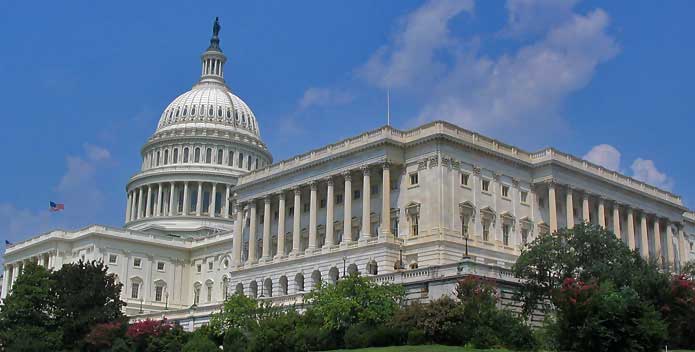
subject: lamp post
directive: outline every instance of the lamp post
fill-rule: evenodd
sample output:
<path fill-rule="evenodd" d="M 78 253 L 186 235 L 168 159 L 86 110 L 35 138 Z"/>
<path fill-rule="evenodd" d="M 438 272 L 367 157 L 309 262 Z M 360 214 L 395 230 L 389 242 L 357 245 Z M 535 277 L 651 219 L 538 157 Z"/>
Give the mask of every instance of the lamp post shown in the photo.
<path fill-rule="evenodd" d="M 462 233 L 465 243 L 465 253 L 463 257 L 463 259 L 470 259 L 470 257 L 468 251 L 468 247 L 469 235 L 467 231 L 464 232 L 463 227 L 461 231 L 465 233 Z"/>
<path fill-rule="evenodd" d="M 345 256 L 343 256 L 343 264 L 344 262 L 343 271 L 343 278 L 347 277 L 346 276 L 346 265 L 347 257 Z"/>
<path fill-rule="evenodd" d="M 169 295 L 168 292 L 165 292 L 165 310 L 168 310 L 168 299 Z"/>

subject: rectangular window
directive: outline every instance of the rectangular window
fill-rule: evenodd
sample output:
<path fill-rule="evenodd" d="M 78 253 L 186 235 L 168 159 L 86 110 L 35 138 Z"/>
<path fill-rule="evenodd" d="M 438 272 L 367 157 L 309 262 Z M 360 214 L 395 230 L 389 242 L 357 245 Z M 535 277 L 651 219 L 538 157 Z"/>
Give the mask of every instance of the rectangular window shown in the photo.
<path fill-rule="evenodd" d="M 279 219 L 279 213 L 280 212 L 276 211 L 274 213 L 274 219 L 277 220 Z"/>
<path fill-rule="evenodd" d="M 419 232 L 419 214 L 415 214 L 411 216 L 411 236 L 417 236 Z"/>
<path fill-rule="evenodd" d="M 502 195 L 502 197 L 509 198 L 509 193 L 510 187 L 506 185 L 503 185 L 501 189 Z"/>
<path fill-rule="evenodd" d="M 207 286 L 207 302 L 211 302 L 212 300 L 212 286 Z"/>
<path fill-rule="evenodd" d="M 336 197 L 336 204 L 342 204 L 343 202 L 343 194 L 337 194 Z"/>
<path fill-rule="evenodd" d="M 489 237 L 490 225 L 489 221 L 484 221 L 483 224 L 483 241 L 489 241 Z"/>
<path fill-rule="evenodd" d="M 201 264 L 197 264 L 197 267 L 196 268 L 198 273 L 201 273 L 202 269 L 202 265 Z"/>
<path fill-rule="evenodd" d="M 293 216 L 294 214 L 294 207 L 289 207 L 288 212 L 288 216 Z"/>
<path fill-rule="evenodd" d="M 392 214 L 393 214 L 391 218 L 391 234 L 395 236 L 398 236 L 399 222 L 399 218 L 398 213 Z"/>
<path fill-rule="evenodd" d="M 470 175 L 466 173 L 461 173 L 461 185 L 465 186 L 469 186 L 469 181 Z"/>
<path fill-rule="evenodd" d="M 160 271 L 164 271 L 165 267 L 165 263 L 163 262 L 157 262 L 157 270 Z"/>
<path fill-rule="evenodd" d="M 160 302 L 162 301 L 163 291 L 163 286 L 156 286 L 155 289 L 155 301 Z"/>
<path fill-rule="evenodd" d="M 304 203 L 303 206 L 303 212 L 308 212 L 310 209 L 310 204 L 308 203 Z"/>
<path fill-rule="evenodd" d="M 506 224 L 504 224 L 502 228 L 503 232 L 503 244 L 506 246 L 510 245 L 509 244 L 510 225 Z"/>
<path fill-rule="evenodd" d="M 378 185 L 371 185 L 370 189 L 370 193 L 371 195 L 375 195 L 379 193 L 379 189 Z"/>
<path fill-rule="evenodd" d="M 522 244 L 526 244 L 528 240 L 528 236 L 529 230 L 527 229 L 522 229 L 521 234 L 522 240 Z"/>
<path fill-rule="evenodd" d="M 520 194 L 520 199 L 521 203 L 526 204 L 528 203 L 528 191 L 521 191 Z"/>
<path fill-rule="evenodd" d="M 418 185 L 419 180 L 418 179 L 418 173 L 416 172 L 417 173 L 412 173 L 409 175 L 410 185 Z"/>
<path fill-rule="evenodd" d="M 138 299 L 139 295 L 139 287 L 140 287 L 139 283 L 132 283 L 131 290 L 131 298 L 134 299 Z"/>
<path fill-rule="evenodd" d="M 361 192 L 359 190 L 355 190 L 353 195 L 353 199 L 360 199 L 361 196 Z"/>
<path fill-rule="evenodd" d="M 468 222 L 468 217 L 464 215 L 461 217 L 462 225 L 462 237 L 464 238 L 468 238 L 469 236 Z"/>
<path fill-rule="evenodd" d="M 142 262 L 140 258 L 134 258 L 133 265 L 134 267 L 139 268 L 142 266 Z"/>
<path fill-rule="evenodd" d="M 320 202 L 320 208 L 322 209 L 326 207 L 326 199 L 321 199 Z"/>
<path fill-rule="evenodd" d="M 489 192 L 490 181 L 488 180 L 482 180 L 482 191 L 487 192 Z"/>
<path fill-rule="evenodd" d="M 112 264 L 116 264 L 117 262 L 117 260 L 118 256 L 114 254 L 110 254 L 112 255 L 109 255 L 109 263 Z"/>
<path fill-rule="evenodd" d="M 208 263 L 208 270 L 213 270 L 213 262 L 211 261 L 209 262 Z"/>

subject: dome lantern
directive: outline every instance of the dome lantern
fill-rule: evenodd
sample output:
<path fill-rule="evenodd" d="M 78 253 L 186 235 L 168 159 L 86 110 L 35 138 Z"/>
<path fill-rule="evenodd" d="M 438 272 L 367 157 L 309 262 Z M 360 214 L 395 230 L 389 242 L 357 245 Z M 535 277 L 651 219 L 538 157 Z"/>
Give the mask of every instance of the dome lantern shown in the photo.
<path fill-rule="evenodd" d="M 220 40 L 219 37 L 219 32 L 221 28 L 218 17 L 216 17 L 213 26 L 213 33 L 210 41 L 210 45 L 201 57 L 201 62 L 202 66 L 200 83 L 216 82 L 217 83 L 225 84 L 223 67 L 227 59 L 223 53 L 219 45 Z"/>

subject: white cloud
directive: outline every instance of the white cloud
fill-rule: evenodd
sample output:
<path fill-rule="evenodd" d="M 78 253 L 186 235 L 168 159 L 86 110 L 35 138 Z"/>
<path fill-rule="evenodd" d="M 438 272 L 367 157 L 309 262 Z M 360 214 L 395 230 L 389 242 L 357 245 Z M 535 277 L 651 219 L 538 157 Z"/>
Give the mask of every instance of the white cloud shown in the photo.
<path fill-rule="evenodd" d="M 620 168 L 621 157 L 621 153 L 614 147 L 610 145 L 606 144 L 599 144 L 601 145 L 594 146 L 588 153 L 583 156 L 584 159 L 593 163 L 604 167 L 611 170 L 618 171 Z"/>
<path fill-rule="evenodd" d="M 315 106 L 325 106 L 340 105 L 349 103 L 354 99 L 353 95 L 346 91 L 344 91 L 326 88 L 319 88 L 313 87 L 306 90 L 303 96 L 300 100 L 299 105 L 299 109 L 306 109 Z"/>
<path fill-rule="evenodd" d="M 508 17 L 507 23 L 501 33 L 506 36 L 515 37 L 526 35 L 542 34 L 547 28 L 559 25 L 573 16 L 573 8 L 579 0 L 508 0 L 506 6 Z"/>
<path fill-rule="evenodd" d="M 94 145 L 88 143 L 84 143 L 84 148 L 88 158 L 94 161 L 104 161 L 110 159 L 111 155 L 110 151 L 104 148 Z"/>
<path fill-rule="evenodd" d="M 670 191 L 674 185 L 674 181 L 664 173 L 659 171 L 652 160 L 646 160 L 638 157 L 632 164 L 631 167 L 634 178 L 644 182 Z"/>
<path fill-rule="evenodd" d="M 673 189 L 674 184 L 674 180 L 666 174 L 658 170 L 655 165 L 654 161 L 641 158 L 636 158 L 631 165 L 632 177 L 636 179 L 652 185 L 669 191 Z M 595 164 L 600 165 L 608 169 L 620 172 L 621 154 L 619 150 L 612 146 L 607 144 L 601 144 L 593 147 L 583 158 Z"/>
<path fill-rule="evenodd" d="M 414 82 L 430 81 L 437 76 L 445 71 L 445 66 L 434 58 L 436 51 L 449 47 L 455 43 L 449 32 L 448 25 L 449 21 L 463 12 L 473 12 L 475 3 L 471 0 L 439 0 L 437 1 L 429 1 L 409 15 L 408 15 L 403 24 L 402 29 L 395 37 L 392 42 L 379 48 L 371 57 L 365 65 L 358 70 L 368 81 L 383 88 L 396 88 L 410 85 Z"/>
<path fill-rule="evenodd" d="M 28 235 L 35 235 L 47 231 L 52 227 L 51 214 L 46 210 L 42 210 L 37 212 L 26 209 L 19 209 L 14 205 L 7 203 L 0 203 L 0 231 L 7 240 L 14 242 L 21 240 Z M 48 209 L 48 203 L 46 203 L 46 209 Z"/>
<path fill-rule="evenodd" d="M 493 57 L 480 53 L 478 40 L 486 40 L 484 36 L 475 37 L 468 41 L 451 33 L 449 27 L 452 20 L 460 13 L 473 11 L 473 1 L 429 1 L 406 17 L 392 42 L 379 49 L 358 72 L 370 83 L 379 87 L 399 88 L 421 100 L 422 108 L 415 119 L 417 123 L 438 119 L 448 120 L 468 128 L 486 132 L 504 130 L 519 132 L 520 128 L 532 133 L 539 130 L 533 127 L 542 122 L 547 126 L 558 124 L 560 106 L 567 96 L 583 87 L 591 80 L 598 65 L 614 57 L 620 51 L 614 39 L 607 33 L 609 15 L 599 8 L 582 15 L 571 12 L 573 2 L 560 6 L 548 1 L 510 1 L 507 6 L 511 17 L 502 32 L 515 33 L 540 32 L 539 38 L 528 43 L 520 41 L 521 46 Z M 558 14 L 557 20 L 547 20 Z M 543 24 L 543 28 L 536 28 L 536 24 Z M 541 14 L 544 19 L 535 21 Z"/>

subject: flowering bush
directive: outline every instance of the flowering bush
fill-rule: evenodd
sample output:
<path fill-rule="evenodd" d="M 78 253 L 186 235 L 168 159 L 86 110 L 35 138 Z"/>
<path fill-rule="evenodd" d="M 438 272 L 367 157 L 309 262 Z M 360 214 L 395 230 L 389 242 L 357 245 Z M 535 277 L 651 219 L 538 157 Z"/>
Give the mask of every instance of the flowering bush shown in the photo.
<path fill-rule="evenodd" d="M 173 325 L 166 320 L 155 320 L 148 319 L 131 324 L 128 328 L 126 332 L 126 336 L 134 340 L 136 340 L 148 336 L 160 336 L 172 329 Z"/>
<path fill-rule="evenodd" d="M 695 348 L 695 335 L 691 333 L 695 330 L 695 277 L 687 274 L 681 274 L 673 277 L 670 284 L 670 294 L 667 300 L 660 308 L 663 315 L 669 326 L 669 342 L 671 346 L 681 348 Z"/>
<path fill-rule="evenodd" d="M 126 324 L 118 320 L 113 322 L 98 324 L 94 326 L 85 338 L 85 344 L 91 349 L 100 351 L 111 347 L 114 340 L 123 336 Z"/>

